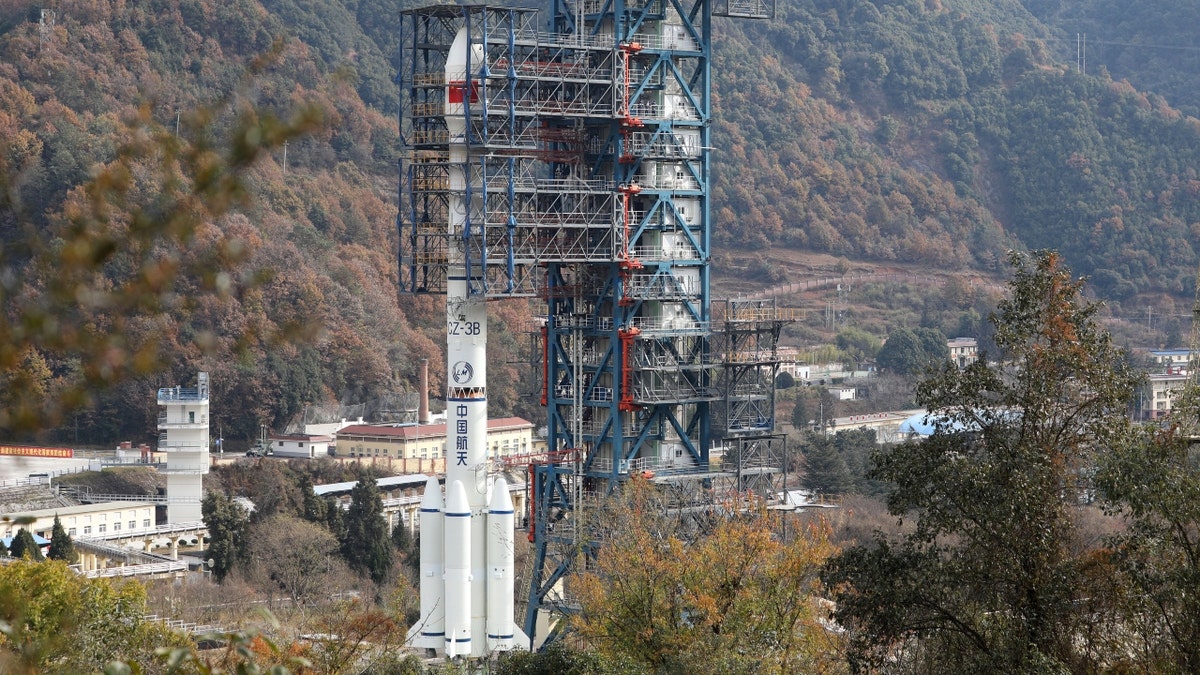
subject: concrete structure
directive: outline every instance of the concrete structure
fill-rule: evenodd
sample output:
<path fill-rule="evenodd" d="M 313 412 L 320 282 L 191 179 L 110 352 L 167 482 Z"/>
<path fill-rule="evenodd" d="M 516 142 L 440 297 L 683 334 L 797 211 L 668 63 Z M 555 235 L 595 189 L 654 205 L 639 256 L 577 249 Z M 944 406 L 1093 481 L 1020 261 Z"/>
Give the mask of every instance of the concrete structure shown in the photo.
<path fill-rule="evenodd" d="M 335 456 L 342 457 L 387 458 L 413 462 L 415 471 L 417 462 L 430 461 L 421 467 L 421 471 L 444 471 L 447 454 L 447 423 L 394 426 L 370 425 L 353 425 L 342 430 L 337 434 Z M 506 456 L 530 453 L 533 449 L 533 424 L 521 418 L 512 417 L 487 420 L 486 440 L 482 448 L 485 459 L 495 459 Z"/>
<path fill-rule="evenodd" d="M 22 528 L 47 539 L 51 538 L 54 518 L 57 514 L 68 535 L 74 538 L 106 538 L 110 535 L 139 535 L 155 530 L 155 505 L 148 502 L 134 502 L 122 501 L 49 508 L 5 515 L 11 518 L 33 518 L 33 523 L 26 525 L 17 525 L 11 522 L 0 523 L 0 532 L 5 537 L 11 536 Z"/>
<path fill-rule="evenodd" d="M 330 456 L 334 447 L 334 441 L 333 436 L 327 435 L 299 434 L 288 435 L 284 434 L 271 434 L 268 438 L 268 446 L 276 457 L 314 459 L 320 457 Z"/>
<path fill-rule="evenodd" d="M 167 465 L 159 470 L 167 474 L 168 522 L 201 521 L 202 478 L 209 470 L 209 384 L 207 372 L 199 372 L 196 388 L 175 387 L 159 389 L 158 404 L 161 408 L 158 418 L 159 450 L 167 453 Z"/>
<path fill-rule="evenodd" d="M 949 349 L 950 358 L 960 369 L 964 369 L 969 364 L 977 359 L 978 354 L 977 339 L 968 337 L 956 337 L 948 340 L 947 345 Z"/>
<path fill-rule="evenodd" d="M 1143 420 L 1157 419 L 1169 415 L 1172 410 L 1174 401 L 1180 394 L 1186 385 L 1188 377 L 1186 369 L 1175 369 L 1171 372 L 1148 375 L 1147 379 L 1138 392 L 1138 419 Z"/>

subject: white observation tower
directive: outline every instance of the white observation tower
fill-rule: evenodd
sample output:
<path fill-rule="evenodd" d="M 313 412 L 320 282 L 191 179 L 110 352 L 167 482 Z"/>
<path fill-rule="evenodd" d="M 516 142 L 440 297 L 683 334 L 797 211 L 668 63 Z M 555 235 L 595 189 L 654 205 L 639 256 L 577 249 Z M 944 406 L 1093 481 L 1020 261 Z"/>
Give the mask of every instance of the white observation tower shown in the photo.
<path fill-rule="evenodd" d="M 158 450 L 166 452 L 167 496 L 168 501 L 167 518 L 169 523 L 201 521 L 202 479 L 209 469 L 209 384 L 207 372 L 198 372 L 196 388 L 174 387 L 159 389 L 157 399 L 160 409 L 157 425 L 159 432 Z"/>

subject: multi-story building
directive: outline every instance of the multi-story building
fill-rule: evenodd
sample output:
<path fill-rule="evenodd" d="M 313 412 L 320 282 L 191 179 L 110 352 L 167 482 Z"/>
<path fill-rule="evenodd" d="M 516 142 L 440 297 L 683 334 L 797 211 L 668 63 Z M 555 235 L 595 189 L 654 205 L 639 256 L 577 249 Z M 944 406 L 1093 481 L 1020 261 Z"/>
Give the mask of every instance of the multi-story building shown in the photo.
<path fill-rule="evenodd" d="M 167 474 L 168 522 L 173 523 L 201 521 L 202 479 L 209 469 L 209 384 L 207 372 L 199 372 L 196 388 L 179 387 L 163 388 L 158 391 L 158 404 L 161 408 L 158 418 L 159 442 L 158 449 L 166 453 L 167 463 L 163 471 Z"/>
<path fill-rule="evenodd" d="M 0 524 L 0 534 L 9 538 L 23 528 L 34 534 L 47 539 L 51 539 L 54 517 L 58 517 L 67 534 L 73 538 L 103 538 L 113 535 L 149 532 L 155 529 L 155 505 L 147 502 L 118 501 L 74 506 L 61 506 L 9 514 L 10 522 Z M 29 519 L 29 523 L 17 525 L 15 521 Z"/>
<path fill-rule="evenodd" d="M 1171 372 L 1165 373 L 1150 374 L 1138 392 L 1138 415 L 1141 420 L 1157 419 L 1170 414 L 1174 401 L 1186 385 L 1188 376 L 1185 370 L 1176 369 Z"/>
<path fill-rule="evenodd" d="M 972 362 L 976 360 L 978 352 L 977 341 L 975 338 L 965 337 L 956 337 L 948 340 L 947 345 L 949 349 L 950 359 L 956 364 L 958 368 L 963 369 Z"/>

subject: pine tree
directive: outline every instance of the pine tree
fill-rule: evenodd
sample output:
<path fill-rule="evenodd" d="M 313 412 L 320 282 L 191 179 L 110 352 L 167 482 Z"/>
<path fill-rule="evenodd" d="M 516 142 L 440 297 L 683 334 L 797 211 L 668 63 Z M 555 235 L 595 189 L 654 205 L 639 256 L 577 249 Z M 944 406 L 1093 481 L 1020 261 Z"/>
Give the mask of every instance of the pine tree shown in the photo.
<path fill-rule="evenodd" d="M 822 494 L 839 495 L 849 490 L 853 481 L 845 461 L 832 440 L 814 435 L 810 447 L 803 452 L 804 475 L 800 481 L 806 489 Z"/>
<path fill-rule="evenodd" d="M 39 562 L 46 560 L 39 547 L 30 532 L 22 527 L 12 541 L 10 548 L 10 555 L 14 558 L 28 558 L 34 561 Z"/>
<path fill-rule="evenodd" d="M 53 525 L 51 541 L 48 554 L 49 559 L 65 561 L 70 564 L 75 562 L 77 557 L 73 542 L 71 538 L 63 527 L 56 513 Z"/>
<path fill-rule="evenodd" d="M 324 499 L 325 509 L 325 524 L 328 530 L 340 541 L 344 540 L 346 533 L 345 511 L 335 499 Z"/>
<path fill-rule="evenodd" d="M 393 558 L 393 546 L 383 513 L 383 504 L 376 480 L 369 472 L 363 472 L 351 493 L 352 503 L 345 516 L 346 529 L 342 541 L 342 554 L 352 569 L 368 575 L 378 584 L 386 579 L 391 567 Z"/>
<path fill-rule="evenodd" d="M 300 488 L 302 495 L 303 518 L 311 523 L 326 524 L 328 504 L 314 492 L 312 481 L 307 474 L 302 474 L 300 480 Z"/>
<path fill-rule="evenodd" d="M 249 516 L 243 508 L 220 491 L 213 491 L 206 494 L 202 503 L 202 515 L 208 531 L 208 557 L 212 562 L 212 573 L 218 582 L 223 581 L 237 564 L 244 563 L 246 559 L 245 534 L 249 521 Z"/>

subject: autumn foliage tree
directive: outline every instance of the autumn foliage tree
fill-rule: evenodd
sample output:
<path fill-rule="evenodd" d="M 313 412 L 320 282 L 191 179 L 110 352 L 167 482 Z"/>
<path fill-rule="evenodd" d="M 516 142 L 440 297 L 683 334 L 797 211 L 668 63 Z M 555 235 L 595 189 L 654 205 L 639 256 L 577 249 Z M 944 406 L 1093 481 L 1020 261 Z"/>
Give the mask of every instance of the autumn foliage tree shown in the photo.
<path fill-rule="evenodd" d="M 804 529 L 784 541 L 777 535 L 779 522 L 760 510 L 719 519 L 711 530 L 686 539 L 651 482 L 635 478 L 602 514 L 601 543 L 594 562 L 574 581 L 582 610 L 572 621 L 581 639 L 592 649 L 612 658 L 640 664 L 651 672 L 750 673 L 836 672 L 837 638 L 820 626 L 818 598 L 820 566 L 834 551 L 823 523 Z"/>

